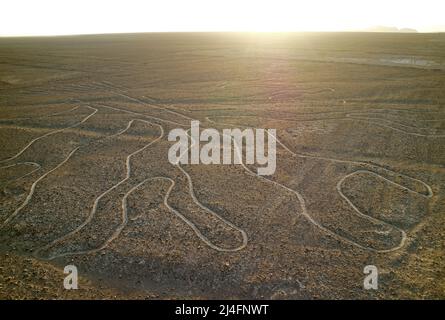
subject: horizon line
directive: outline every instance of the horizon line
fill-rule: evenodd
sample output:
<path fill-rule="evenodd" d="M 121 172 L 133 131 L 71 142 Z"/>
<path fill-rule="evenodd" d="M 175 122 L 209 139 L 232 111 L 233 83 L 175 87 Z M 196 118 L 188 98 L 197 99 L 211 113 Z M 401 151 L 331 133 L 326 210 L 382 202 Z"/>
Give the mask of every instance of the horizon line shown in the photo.
<path fill-rule="evenodd" d="M 381 33 L 398 34 L 432 34 L 445 33 L 445 31 L 421 31 L 415 30 L 415 32 L 387 31 L 379 31 L 357 30 L 306 30 L 296 31 L 298 30 L 290 31 L 260 31 L 238 30 L 210 30 L 206 31 L 140 31 L 118 32 L 109 32 L 87 33 L 77 33 L 55 34 L 25 34 L 21 35 L 11 34 L 0 34 L 0 38 L 20 38 L 43 37 L 58 37 L 81 36 L 115 35 L 136 34 L 150 34 L 171 33 L 169 34 L 178 33 L 243 33 L 272 34 L 307 33 L 376 33 L 383 34 Z"/>

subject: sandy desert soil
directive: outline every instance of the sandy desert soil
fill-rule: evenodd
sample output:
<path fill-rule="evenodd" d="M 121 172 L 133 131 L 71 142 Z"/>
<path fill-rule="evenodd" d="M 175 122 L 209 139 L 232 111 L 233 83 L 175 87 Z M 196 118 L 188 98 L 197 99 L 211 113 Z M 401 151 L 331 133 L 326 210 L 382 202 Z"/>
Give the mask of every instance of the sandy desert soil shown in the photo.
<path fill-rule="evenodd" d="M 0 299 L 57 299 L 172 298 L 358 299 L 445 298 L 444 226 L 445 144 L 445 34 L 318 33 L 306 34 L 142 34 L 0 39 Z M 277 128 L 277 170 L 272 176 L 257 176 L 255 165 L 174 165 L 168 162 L 168 132 L 175 128 L 189 128 L 191 119 L 200 120 L 202 128 Z M 73 264 L 79 268 L 80 290 L 63 290 L 63 266 Z M 363 290 L 363 267 L 376 264 L 379 271 L 379 290 Z"/>

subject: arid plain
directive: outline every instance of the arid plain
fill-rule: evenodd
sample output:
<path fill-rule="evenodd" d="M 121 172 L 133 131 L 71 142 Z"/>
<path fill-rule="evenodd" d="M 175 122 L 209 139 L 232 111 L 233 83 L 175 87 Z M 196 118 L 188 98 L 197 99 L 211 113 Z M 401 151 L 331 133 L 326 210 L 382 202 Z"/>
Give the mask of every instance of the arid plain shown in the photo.
<path fill-rule="evenodd" d="M 169 299 L 188 298 L 317 299 L 445 298 L 444 246 L 445 232 L 445 34 L 309 33 L 283 34 L 175 33 L 169 34 L 136 34 L 0 39 L 0 298 L 85 299 L 129 298 Z M 277 169 L 272 176 L 258 176 L 254 165 L 172 165 L 168 160 L 168 133 L 175 128 L 189 128 L 191 120 L 198 120 L 204 128 L 275 128 L 277 132 Z M 79 290 L 63 290 L 63 268 L 70 263 L 78 267 L 80 279 Z M 376 265 L 379 272 L 379 290 L 363 289 L 364 266 Z"/>

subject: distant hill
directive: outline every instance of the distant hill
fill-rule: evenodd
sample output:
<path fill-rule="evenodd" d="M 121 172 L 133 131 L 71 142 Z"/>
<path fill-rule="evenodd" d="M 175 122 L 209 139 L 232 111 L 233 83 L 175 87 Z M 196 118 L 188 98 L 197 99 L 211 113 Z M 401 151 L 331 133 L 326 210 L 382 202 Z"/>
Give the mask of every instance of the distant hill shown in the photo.
<path fill-rule="evenodd" d="M 400 31 L 399 32 L 415 33 L 419 32 L 415 29 L 407 28 L 402 28 L 398 30 Z"/>
<path fill-rule="evenodd" d="M 372 32 L 392 32 L 411 33 L 415 33 L 419 32 L 415 29 L 407 28 L 401 28 L 386 26 L 374 26 L 376 27 L 372 27 L 365 30 L 363 31 Z"/>

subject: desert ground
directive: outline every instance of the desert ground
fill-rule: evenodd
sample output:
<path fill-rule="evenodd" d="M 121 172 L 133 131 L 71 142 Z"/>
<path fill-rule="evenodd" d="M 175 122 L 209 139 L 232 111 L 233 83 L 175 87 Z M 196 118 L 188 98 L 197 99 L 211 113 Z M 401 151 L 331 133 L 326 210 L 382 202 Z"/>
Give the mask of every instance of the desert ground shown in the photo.
<path fill-rule="evenodd" d="M 0 299 L 9 299 L 319 299 L 445 299 L 445 189 L 445 34 L 319 33 L 260 34 L 250 33 L 157 33 L 0 39 Z M 272 176 L 257 176 L 255 165 L 172 165 L 168 160 L 168 133 L 175 128 L 189 128 L 191 120 L 198 120 L 204 128 L 275 128 L 277 132 L 277 169 Z M 63 289 L 63 267 L 69 264 L 79 267 L 79 290 Z M 379 270 L 378 290 L 363 289 L 364 266 L 375 265 Z"/>

